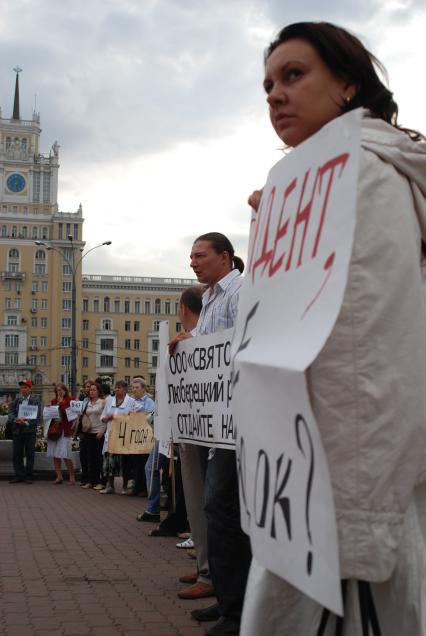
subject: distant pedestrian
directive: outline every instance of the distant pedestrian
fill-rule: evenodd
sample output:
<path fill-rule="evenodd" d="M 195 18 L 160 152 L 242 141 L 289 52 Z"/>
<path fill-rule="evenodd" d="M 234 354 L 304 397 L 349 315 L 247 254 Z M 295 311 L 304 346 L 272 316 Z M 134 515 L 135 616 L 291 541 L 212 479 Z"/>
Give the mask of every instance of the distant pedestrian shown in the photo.
<path fill-rule="evenodd" d="M 37 426 L 42 423 L 42 412 L 40 400 L 38 397 L 32 394 L 32 384 L 31 380 L 27 379 L 19 382 L 20 395 L 9 405 L 8 424 L 12 429 L 13 449 L 13 463 L 15 476 L 10 483 L 16 483 L 23 482 L 31 484 L 33 480 L 33 471 Z M 26 407 L 32 407 L 33 413 L 29 415 L 22 414 Z M 24 466 L 24 455 L 26 459 Z"/>
<path fill-rule="evenodd" d="M 63 383 L 58 383 L 55 388 L 55 398 L 51 401 L 51 405 L 57 405 L 59 409 L 59 416 L 62 426 L 62 433 L 58 440 L 54 441 L 47 439 L 47 456 L 53 458 L 56 477 L 54 484 L 58 485 L 63 482 L 63 478 L 61 466 L 63 459 L 68 471 L 70 485 L 75 485 L 75 478 L 74 467 L 72 459 L 72 434 L 74 430 L 75 423 L 69 422 L 66 411 L 70 406 L 71 400 L 75 399 L 70 395 L 68 388 Z"/>

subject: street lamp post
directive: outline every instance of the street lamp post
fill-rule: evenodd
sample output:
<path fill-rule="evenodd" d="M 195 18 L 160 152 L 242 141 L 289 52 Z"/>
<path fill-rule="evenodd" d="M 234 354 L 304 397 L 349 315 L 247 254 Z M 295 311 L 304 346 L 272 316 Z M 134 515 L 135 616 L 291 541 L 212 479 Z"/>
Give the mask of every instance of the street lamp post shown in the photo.
<path fill-rule="evenodd" d="M 74 253 L 76 249 L 81 249 L 74 247 L 72 234 L 67 237 L 71 244 L 71 258 L 69 258 L 61 251 L 55 247 L 43 241 L 35 241 L 35 244 L 41 246 L 45 246 L 47 250 L 55 250 L 70 267 L 72 274 L 72 289 L 71 312 L 71 385 L 71 394 L 76 397 L 77 360 L 76 317 L 76 273 L 83 259 L 91 252 L 99 247 L 111 245 L 112 241 L 106 241 L 93 247 L 86 252 L 81 254 L 80 258 L 76 262 Z"/>

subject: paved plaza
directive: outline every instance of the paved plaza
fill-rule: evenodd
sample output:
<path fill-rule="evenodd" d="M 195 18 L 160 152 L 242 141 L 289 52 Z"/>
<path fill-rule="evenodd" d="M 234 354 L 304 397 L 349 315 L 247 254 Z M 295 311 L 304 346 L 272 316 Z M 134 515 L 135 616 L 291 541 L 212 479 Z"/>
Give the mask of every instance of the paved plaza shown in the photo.
<path fill-rule="evenodd" d="M 153 525 L 136 522 L 136 514 L 144 510 L 146 501 L 139 497 L 105 495 L 65 484 L 56 487 L 49 481 L 37 481 L 33 485 L 21 484 L 10 485 L 4 478 L 0 483 L 0 636 L 6 636 L 139 635 L 156 636 L 202 636 L 205 628 L 190 618 L 189 610 L 209 606 L 215 600 L 180 601 L 176 592 L 184 586 L 178 583 L 178 575 L 194 571 L 196 562 L 188 558 L 186 551 L 175 549 L 175 538 L 152 538 L 146 535 Z"/>

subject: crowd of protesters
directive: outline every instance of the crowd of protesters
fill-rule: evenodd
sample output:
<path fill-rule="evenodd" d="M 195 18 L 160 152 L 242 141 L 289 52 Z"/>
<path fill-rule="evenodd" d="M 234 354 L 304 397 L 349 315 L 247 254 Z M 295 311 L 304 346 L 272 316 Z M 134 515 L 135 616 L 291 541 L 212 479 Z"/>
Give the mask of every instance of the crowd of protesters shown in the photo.
<path fill-rule="evenodd" d="M 422 134 L 400 127 L 396 102 L 375 71 L 378 63 L 357 38 L 341 28 L 325 23 L 300 23 L 284 28 L 266 52 L 264 86 L 273 127 L 286 147 L 298 147 L 335 118 L 355 108 L 362 108 L 362 154 L 358 187 L 355 237 L 343 307 L 324 349 L 306 372 L 312 405 L 329 464 L 336 507 L 345 613 L 344 620 L 331 617 L 315 602 L 252 559 L 249 537 L 241 530 L 235 451 L 180 444 L 176 451 L 180 460 L 173 506 L 161 521 L 161 474 L 168 475 L 167 459 L 155 444 L 147 460 L 108 453 L 108 437 L 114 415 L 138 411 L 153 412 L 154 405 L 141 378 L 133 380 L 131 398 L 125 381 L 116 381 L 112 397 L 98 381 L 86 382 L 83 413 L 77 424 L 67 420 L 66 410 L 71 398 L 65 385 L 57 385 L 53 405 L 59 406 L 62 434 L 48 445 L 48 454 L 53 458 L 57 485 L 62 483 L 61 463 L 64 459 L 71 485 L 75 483 L 69 438 L 79 434 L 83 489 L 93 488 L 106 495 L 115 493 L 115 479 L 121 474 L 124 494 L 149 494 L 146 509 L 138 515 L 138 521 L 155 524 L 150 536 L 171 536 L 190 528 L 196 551 L 197 571 L 178 577 L 190 586 L 178 594 L 183 598 L 216 597 L 217 603 L 191 613 L 197 621 L 216 621 L 206 634 L 287 635 L 341 634 L 347 636 L 367 634 L 370 621 L 375 635 L 426 634 L 426 557 L 415 501 L 416 488 L 425 480 L 426 376 L 426 320 L 421 271 L 426 235 L 426 151 Z M 225 235 L 214 232 L 199 236 L 193 243 L 190 264 L 202 287 L 187 290 L 181 297 L 180 312 L 185 331 L 169 343 L 170 354 L 186 338 L 214 333 L 234 326 L 244 265 Z M 18 417 L 19 404 L 39 404 L 31 393 L 31 381 L 20 382 L 21 395 L 9 411 L 13 429 L 15 482 L 32 483 L 36 428 L 41 422 L 41 406 L 33 421 Z M 252 193 L 248 201 L 255 212 L 259 207 L 262 190 Z"/>

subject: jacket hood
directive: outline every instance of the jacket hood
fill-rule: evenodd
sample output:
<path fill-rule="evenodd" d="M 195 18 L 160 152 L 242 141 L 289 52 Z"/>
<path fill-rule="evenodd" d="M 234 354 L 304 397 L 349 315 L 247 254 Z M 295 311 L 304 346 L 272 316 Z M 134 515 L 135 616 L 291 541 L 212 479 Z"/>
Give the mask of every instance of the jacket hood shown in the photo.
<path fill-rule="evenodd" d="M 395 169 L 409 180 L 413 193 L 414 204 L 422 234 L 422 238 L 426 241 L 426 143 L 412 141 L 408 135 L 379 119 L 372 118 L 367 111 L 364 111 L 362 122 L 362 137 L 361 144 L 363 148 L 372 152 L 384 161 L 393 165 Z"/>

